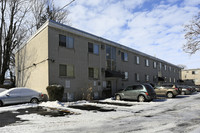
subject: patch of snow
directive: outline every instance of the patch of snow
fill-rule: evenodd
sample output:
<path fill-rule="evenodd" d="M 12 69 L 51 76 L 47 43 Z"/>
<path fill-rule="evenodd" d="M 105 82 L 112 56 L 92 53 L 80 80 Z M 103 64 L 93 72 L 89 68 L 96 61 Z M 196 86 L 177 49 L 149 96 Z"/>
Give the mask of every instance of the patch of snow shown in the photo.
<path fill-rule="evenodd" d="M 90 102 L 86 101 L 68 102 L 60 102 L 56 101 L 50 102 L 41 102 L 38 106 L 61 109 L 72 111 L 76 113 L 81 113 L 78 115 L 69 115 L 57 117 L 44 116 L 36 114 L 30 114 L 18 115 L 17 117 L 25 121 L 21 123 L 16 123 L 0 128 L 1 133 L 13 133 L 11 132 L 19 133 L 23 132 L 30 133 L 40 133 L 47 132 L 52 133 L 57 132 L 61 133 L 68 132 L 93 132 L 97 133 L 106 132 L 134 132 L 141 133 L 146 132 L 151 133 L 160 132 L 164 133 L 183 132 L 199 133 L 200 129 L 199 127 L 200 123 L 200 108 L 199 104 L 200 98 L 200 93 L 196 93 L 196 94 L 184 96 L 177 96 L 177 98 L 169 99 L 157 99 L 151 102 L 140 103 L 133 101 L 118 101 L 111 99 L 100 100 L 100 103 Z M 100 107 L 107 108 L 115 109 L 116 111 L 105 112 L 93 111 L 89 111 L 69 108 L 69 104 L 71 106 L 75 105 L 81 106 L 88 105 Z M 128 104 L 132 106 L 119 106 L 111 103 L 117 103 Z M 11 110 L 15 108 L 17 110 L 16 106 L 9 106 L 6 110 Z M 27 104 L 23 104 L 22 107 L 27 108 L 28 106 Z M 0 108 L 0 112 L 1 112 L 4 107 Z"/>
<path fill-rule="evenodd" d="M 26 104 L 22 104 L 14 105 L 10 106 L 12 105 L 8 106 L 0 107 L 0 113 L 8 111 L 15 111 L 19 109 L 24 109 L 33 107 L 37 107 L 38 105 L 37 104 L 27 103 Z"/>

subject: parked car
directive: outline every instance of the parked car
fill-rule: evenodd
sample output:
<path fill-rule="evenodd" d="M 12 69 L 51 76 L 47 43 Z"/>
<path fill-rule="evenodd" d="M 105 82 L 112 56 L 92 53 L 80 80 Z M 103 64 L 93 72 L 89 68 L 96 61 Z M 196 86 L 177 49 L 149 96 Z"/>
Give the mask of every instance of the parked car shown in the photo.
<path fill-rule="evenodd" d="M 0 93 L 7 90 L 8 89 L 0 88 Z"/>
<path fill-rule="evenodd" d="M 182 88 L 182 90 L 181 94 L 184 95 L 188 95 L 193 93 L 193 89 L 190 87 L 185 85 L 181 85 L 178 87 Z"/>
<path fill-rule="evenodd" d="M 123 90 L 115 94 L 115 99 L 118 100 L 126 99 L 131 100 L 137 100 L 139 102 L 151 101 L 152 100 L 155 98 L 156 98 L 156 94 L 152 86 L 148 84 L 135 84 L 137 85 L 132 85 L 127 87 Z"/>
<path fill-rule="evenodd" d="M 32 103 L 37 103 L 41 101 L 42 101 L 43 98 L 43 94 L 31 89 L 27 88 L 14 88 L 7 90 L 0 93 L 0 106 L 6 105 L 8 104 L 25 103 L 29 102 Z"/>
<path fill-rule="evenodd" d="M 173 98 L 180 94 L 181 94 L 181 88 L 176 85 L 170 84 L 164 84 L 162 85 L 156 85 L 155 88 L 156 95 L 163 96 L 165 96 L 169 98 Z"/>
<path fill-rule="evenodd" d="M 200 87 L 199 86 L 195 86 L 196 91 L 199 92 L 200 92 Z"/>

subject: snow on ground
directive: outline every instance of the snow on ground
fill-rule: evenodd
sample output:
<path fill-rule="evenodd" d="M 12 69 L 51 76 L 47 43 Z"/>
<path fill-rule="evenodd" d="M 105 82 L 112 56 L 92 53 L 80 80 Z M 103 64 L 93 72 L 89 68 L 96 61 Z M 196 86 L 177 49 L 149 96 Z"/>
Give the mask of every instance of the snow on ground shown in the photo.
<path fill-rule="evenodd" d="M 192 95 L 183 96 L 179 96 L 173 99 L 157 99 L 151 102 L 140 103 L 132 101 L 117 101 L 110 99 L 102 100 L 98 102 L 89 102 L 85 101 L 71 102 L 67 102 L 65 103 L 56 101 L 54 102 L 44 102 L 38 105 L 46 108 L 54 108 L 64 110 L 68 110 L 76 114 L 59 117 L 44 116 L 34 113 L 30 114 L 18 115 L 17 117 L 21 119 L 27 121 L 19 122 L 4 127 L 0 127 L 0 133 L 19 133 L 23 132 L 30 133 L 42 133 L 46 132 L 53 133 L 57 132 L 61 133 L 70 132 L 74 133 L 79 132 L 97 133 L 118 132 L 131 132 L 142 133 L 146 132 L 151 133 L 178 133 L 183 132 L 200 133 L 200 93 L 196 93 Z M 104 109 L 114 109 L 111 111 L 105 112 L 95 111 L 79 110 L 81 109 L 70 108 L 70 106 L 85 106 L 100 107 Z M 3 112 L 21 108 L 35 107 L 37 105 L 27 104 L 21 104 L 23 105 L 18 105 L 3 107 L 0 108 L 0 112 Z"/>

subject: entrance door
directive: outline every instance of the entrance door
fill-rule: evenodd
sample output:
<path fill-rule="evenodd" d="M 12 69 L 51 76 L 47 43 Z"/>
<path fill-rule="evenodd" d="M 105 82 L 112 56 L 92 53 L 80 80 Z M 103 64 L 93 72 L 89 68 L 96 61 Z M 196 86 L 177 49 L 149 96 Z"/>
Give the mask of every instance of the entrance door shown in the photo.
<path fill-rule="evenodd" d="M 117 84 L 116 80 L 110 79 L 112 80 L 107 80 L 106 83 L 106 89 L 103 90 L 103 97 L 105 98 L 109 98 L 113 96 L 114 96 L 114 95 L 116 92 L 116 86 L 117 88 L 116 82 Z"/>

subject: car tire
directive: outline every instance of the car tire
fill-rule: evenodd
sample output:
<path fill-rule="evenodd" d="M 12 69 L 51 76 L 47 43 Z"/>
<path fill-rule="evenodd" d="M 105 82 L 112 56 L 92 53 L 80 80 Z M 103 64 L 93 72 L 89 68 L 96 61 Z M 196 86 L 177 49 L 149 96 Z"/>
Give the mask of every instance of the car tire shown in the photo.
<path fill-rule="evenodd" d="M 121 100 L 121 96 L 120 95 L 116 95 L 115 98 L 115 100 Z"/>
<path fill-rule="evenodd" d="M 138 98 L 138 102 L 145 102 L 146 100 L 144 96 L 143 95 L 139 95 Z"/>
<path fill-rule="evenodd" d="M 1 100 L 0 102 L 0 107 L 4 106 L 3 105 L 3 102 Z"/>
<path fill-rule="evenodd" d="M 183 91 L 182 90 L 181 95 L 185 95 L 187 94 Z"/>
<path fill-rule="evenodd" d="M 168 92 L 167 94 L 167 98 L 173 98 L 174 96 L 172 92 Z"/>
<path fill-rule="evenodd" d="M 39 100 L 36 98 L 32 98 L 30 102 L 33 103 L 39 103 Z"/>

